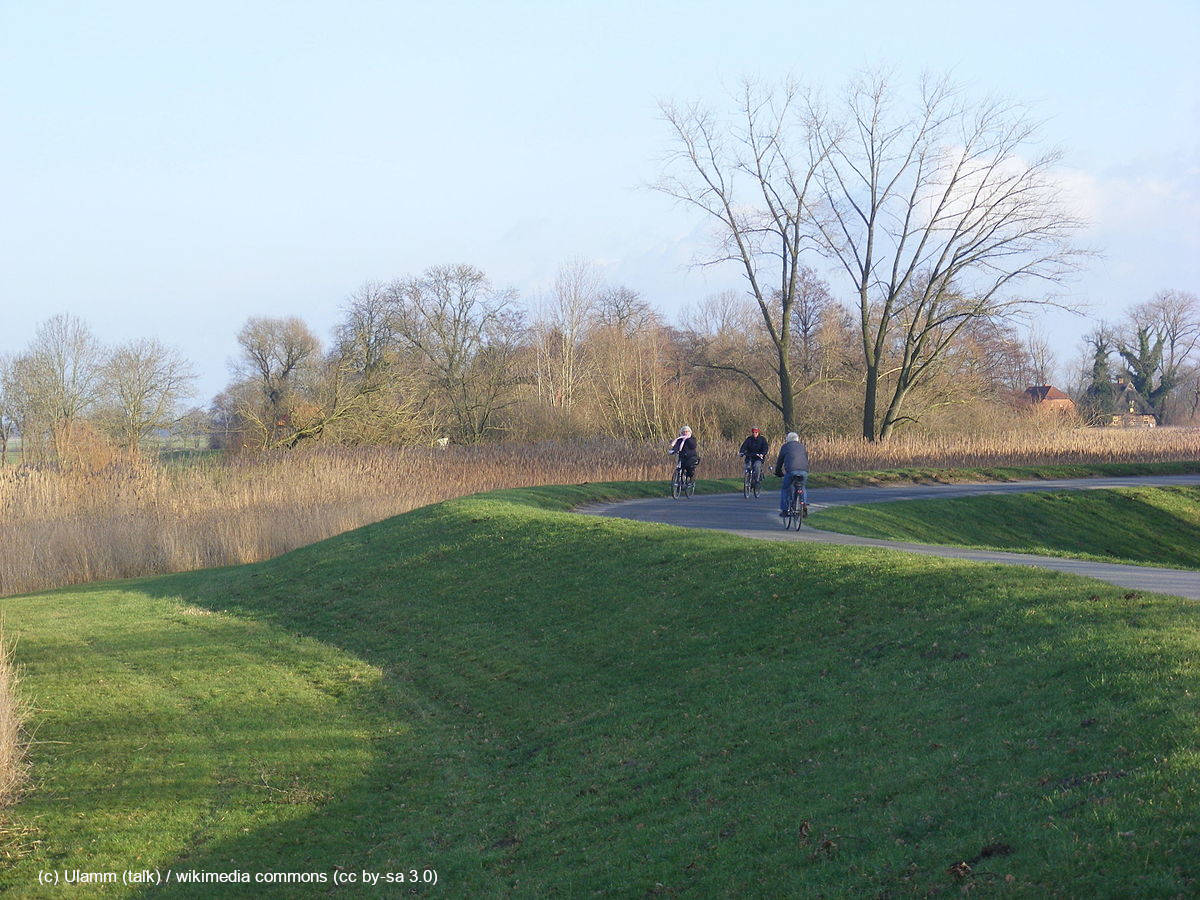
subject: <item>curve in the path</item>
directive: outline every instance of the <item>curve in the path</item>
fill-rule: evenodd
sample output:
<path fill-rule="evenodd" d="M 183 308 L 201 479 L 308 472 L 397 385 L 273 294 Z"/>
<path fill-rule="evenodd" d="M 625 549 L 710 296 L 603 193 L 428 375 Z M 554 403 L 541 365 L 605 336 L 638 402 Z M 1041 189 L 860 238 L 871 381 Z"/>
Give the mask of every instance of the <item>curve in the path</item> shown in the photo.
<path fill-rule="evenodd" d="M 689 527 L 715 529 L 758 539 L 817 542 L 844 545 L 881 547 L 915 553 L 976 561 L 1039 567 L 1093 578 L 1126 588 L 1200 599 L 1200 572 L 1073 559 L 884 540 L 804 528 L 797 532 L 784 530 L 777 515 L 777 491 L 766 490 L 758 500 L 746 500 L 739 494 L 702 495 L 676 501 L 669 498 L 615 502 L 581 508 L 578 512 Z M 1200 475 L 1073 479 L 981 484 L 927 485 L 898 485 L 810 490 L 810 507 L 814 510 L 840 505 L 878 503 L 918 499 L 964 497 L 984 494 L 1133 487 L 1200 485 Z"/>

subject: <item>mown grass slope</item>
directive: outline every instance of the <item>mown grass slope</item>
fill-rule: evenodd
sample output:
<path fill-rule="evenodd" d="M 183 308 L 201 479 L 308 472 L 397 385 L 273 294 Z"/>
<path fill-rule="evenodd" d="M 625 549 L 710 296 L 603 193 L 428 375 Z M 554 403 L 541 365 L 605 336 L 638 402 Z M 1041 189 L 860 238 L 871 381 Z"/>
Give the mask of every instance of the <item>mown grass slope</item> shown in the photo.
<path fill-rule="evenodd" d="M 574 503 L 662 487 L 590 486 L 500 492 L 430 506 L 264 563 L 6 600 L 31 699 L 40 707 L 35 788 L 15 813 L 36 838 L 0 878 L 0 886 L 35 894 L 38 869 L 156 867 L 292 871 L 436 869 L 449 895 L 838 895 L 994 888 L 1029 894 L 1172 895 L 1200 888 L 1200 633 L 1195 603 L 1128 592 L 1065 576 L 857 549 L 781 544 L 563 512 Z"/>
<path fill-rule="evenodd" d="M 815 528 L 879 538 L 931 544 L 946 544 L 1189 568 L 1200 568 L 1200 487 L 1183 486 L 1082 490 L 906 501 L 832 508 L 813 515 L 809 522 Z"/>
<path fill-rule="evenodd" d="M 1200 461 L 1174 461 L 1170 462 L 1110 462 L 972 466 L 920 466 L 862 471 L 813 472 L 809 483 L 815 487 L 843 487 L 895 483 L 940 484 L 1002 482 L 1132 476 L 1200 474 Z"/>

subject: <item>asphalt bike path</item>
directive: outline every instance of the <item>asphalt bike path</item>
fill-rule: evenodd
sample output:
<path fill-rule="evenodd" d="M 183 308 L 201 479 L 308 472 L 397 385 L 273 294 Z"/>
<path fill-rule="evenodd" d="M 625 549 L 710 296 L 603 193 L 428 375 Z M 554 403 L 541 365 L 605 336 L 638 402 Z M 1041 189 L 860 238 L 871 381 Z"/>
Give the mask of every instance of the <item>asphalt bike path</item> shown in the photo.
<path fill-rule="evenodd" d="M 758 539 L 879 547 L 927 555 L 991 563 L 1032 566 L 1093 578 L 1126 588 L 1200 600 L 1200 571 L 1117 564 L 1077 559 L 902 542 L 821 531 L 804 526 L 798 531 L 786 531 L 778 514 L 778 481 L 764 481 L 762 495 L 756 500 L 733 494 L 700 495 L 674 500 L 669 497 L 590 505 L 576 512 L 688 527 L 713 529 Z M 891 485 L 848 488 L 809 488 L 810 511 L 836 506 L 881 503 L 909 500 L 1045 491 L 1200 485 L 1200 475 L 1178 475 L 1047 480 L 980 484 Z M 1119 521 L 1108 524 L 1119 528 Z"/>

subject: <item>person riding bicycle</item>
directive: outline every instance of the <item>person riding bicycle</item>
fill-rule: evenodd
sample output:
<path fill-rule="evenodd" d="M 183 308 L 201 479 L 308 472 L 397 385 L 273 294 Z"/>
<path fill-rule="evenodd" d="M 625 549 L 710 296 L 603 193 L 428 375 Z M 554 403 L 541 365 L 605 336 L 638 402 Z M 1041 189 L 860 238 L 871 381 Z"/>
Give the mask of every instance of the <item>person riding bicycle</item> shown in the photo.
<path fill-rule="evenodd" d="M 678 456 L 679 464 L 686 478 L 694 478 L 696 467 L 699 461 L 697 443 L 690 427 L 684 426 L 668 451 L 669 454 Z"/>
<path fill-rule="evenodd" d="M 752 427 L 749 435 L 743 442 L 739 450 L 739 456 L 744 458 L 746 466 L 752 470 L 752 476 L 755 483 L 761 481 L 763 463 L 769 451 L 769 445 L 767 439 L 761 435 L 759 427 Z"/>
<path fill-rule="evenodd" d="M 809 462 L 806 446 L 801 442 L 797 433 L 789 432 L 779 452 L 775 465 L 775 476 L 783 478 L 780 495 L 780 517 L 787 516 L 791 498 L 790 493 L 794 481 L 800 480 L 800 489 L 801 503 L 807 506 L 807 482 Z"/>

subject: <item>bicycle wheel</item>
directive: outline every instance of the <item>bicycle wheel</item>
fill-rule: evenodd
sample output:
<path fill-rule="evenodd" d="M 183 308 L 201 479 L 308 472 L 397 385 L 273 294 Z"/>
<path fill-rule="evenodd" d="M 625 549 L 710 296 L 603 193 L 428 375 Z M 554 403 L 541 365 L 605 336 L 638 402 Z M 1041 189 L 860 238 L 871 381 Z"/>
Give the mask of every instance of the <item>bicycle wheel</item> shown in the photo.
<path fill-rule="evenodd" d="M 754 498 L 758 498 L 760 494 L 761 477 L 757 478 L 752 478 L 752 483 L 751 488 Z"/>
<path fill-rule="evenodd" d="M 749 497 L 753 488 L 756 496 L 757 496 L 757 491 L 756 487 L 752 488 L 752 477 L 751 472 L 746 472 L 744 476 L 743 493 L 744 498 L 749 498 Z"/>
<path fill-rule="evenodd" d="M 695 479 L 694 478 L 687 478 L 685 484 L 686 496 L 689 498 L 693 496 L 695 485 Z"/>
<path fill-rule="evenodd" d="M 801 522 L 800 512 L 799 491 L 798 486 L 794 486 L 790 493 L 787 518 L 789 527 L 794 527 L 798 532 Z"/>
<path fill-rule="evenodd" d="M 676 470 L 672 480 L 672 491 L 671 495 L 673 499 L 678 499 L 681 493 L 682 483 L 682 477 L 680 471 Z"/>

